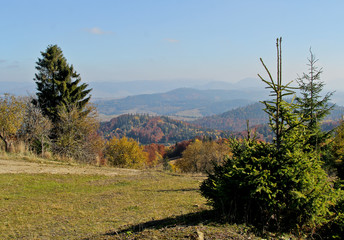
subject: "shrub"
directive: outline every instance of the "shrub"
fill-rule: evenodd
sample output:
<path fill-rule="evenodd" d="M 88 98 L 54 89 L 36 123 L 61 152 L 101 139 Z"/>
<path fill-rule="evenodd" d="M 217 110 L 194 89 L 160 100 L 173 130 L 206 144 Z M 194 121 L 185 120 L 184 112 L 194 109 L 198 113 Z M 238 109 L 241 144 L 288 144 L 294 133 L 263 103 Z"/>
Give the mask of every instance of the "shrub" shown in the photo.
<path fill-rule="evenodd" d="M 73 106 L 67 109 L 61 109 L 59 112 L 59 123 L 55 127 L 55 137 L 53 145 L 53 152 L 63 158 L 76 160 L 87 163 L 96 163 L 102 152 L 104 144 L 103 140 L 97 132 L 99 125 L 97 112 L 94 107 L 90 105 L 86 105 L 85 110 L 89 113 L 86 115 Z"/>
<path fill-rule="evenodd" d="M 145 160 L 147 157 L 147 153 L 143 151 L 143 147 L 139 146 L 139 144 L 133 139 L 124 137 L 120 139 L 114 137 L 106 143 L 106 146 L 104 152 L 105 158 L 107 159 L 108 163 L 114 166 L 120 167 L 139 168 L 143 167 Z"/>
<path fill-rule="evenodd" d="M 29 146 L 31 150 L 38 154 L 44 155 L 44 152 L 51 150 L 51 143 L 50 136 L 52 128 L 52 122 L 48 118 L 43 115 L 42 111 L 39 107 L 35 106 L 31 103 L 33 98 L 29 98 L 29 100 L 26 105 L 26 109 L 24 118 L 24 122 L 21 128 L 20 133 L 20 137 L 25 140 L 25 141 Z"/>
<path fill-rule="evenodd" d="M 182 154 L 182 158 L 177 160 L 175 164 L 176 168 L 181 170 L 183 172 L 212 172 L 215 164 L 219 165 L 223 163 L 225 156 L 229 154 L 230 150 L 227 144 L 218 143 L 214 141 L 201 141 L 197 139 L 190 144 Z"/>
<path fill-rule="evenodd" d="M 224 165 L 215 167 L 214 173 L 210 175 L 201 185 L 201 192 L 215 209 L 220 210 L 230 221 L 250 223 L 257 226 L 275 230 L 296 230 L 300 232 L 310 232 L 314 231 L 326 222 L 331 213 L 329 209 L 336 200 L 338 191 L 334 190 L 325 172 L 321 167 L 321 163 L 318 156 L 312 151 L 304 152 L 301 146 L 295 145 L 293 149 L 286 149 L 282 153 L 278 152 L 274 144 L 257 142 L 252 140 L 233 140 L 231 145 L 233 156 L 227 159 Z"/>

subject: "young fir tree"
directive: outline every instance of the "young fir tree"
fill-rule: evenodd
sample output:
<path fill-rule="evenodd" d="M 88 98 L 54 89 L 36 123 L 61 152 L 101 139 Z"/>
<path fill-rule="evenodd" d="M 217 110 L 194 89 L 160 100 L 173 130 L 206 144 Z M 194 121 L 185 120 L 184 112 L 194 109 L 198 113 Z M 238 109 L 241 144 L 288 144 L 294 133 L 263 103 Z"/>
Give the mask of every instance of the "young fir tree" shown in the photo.
<path fill-rule="evenodd" d="M 294 109 L 295 107 L 292 102 L 290 103 L 284 100 L 284 97 L 289 96 L 295 93 L 290 86 L 291 82 L 290 82 L 285 85 L 282 84 L 282 58 L 281 43 L 282 39 L 280 38 L 276 40 L 277 54 L 277 77 L 276 82 L 273 78 L 270 72 L 266 66 L 261 57 L 260 60 L 269 76 L 269 80 L 265 80 L 260 74 L 258 74 L 259 78 L 269 86 L 265 88 L 271 89 L 270 96 L 274 97 L 274 100 L 261 102 L 266 106 L 264 110 L 269 116 L 270 126 L 275 136 L 275 143 L 278 150 L 280 150 L 283 142 L 283 138 L 288 136 L 289 131 L 293 130 L 299 124 L 296 120 L 296 116 L 292 114 L 290 110 Z"/>
<path fill-rule="evenodd" d="M 302 77 L 297 78 L 297 80 L 301 94 L 301 97 L 297 97 L 296 99 L 299 106 L 297 112 L 303 117 L 302 121 L 306 128 L 311 134 L 308 142 L 314 149 L 318 149 L 319 144 L 325 141 L 329 134 L 322 132 L 320 127 L 320 123 L 330 112 L 334 106 L 329 104 L 329 100 L 333 94 L 333 92 L 326 93 L 325 97 L 321 96 L 321 92 L 324 86 L 324 82 L 319 79 L 321 79 L 322 69 L 317 67 L 316 64 L 318 60 L 314 55 L 310 48 L 310 57 L 308 60 L 308 73 L 303 73 Z"/>
<path fill-rule="evenodd" d="M 269 76 L 270 81 L 265 80 L 260 76 L 271 90 L 273 98 L 271 101 L 265 101 L 265 111 L 269 116 L 271 128 L 275 135 L 275 139 L 273 143 L 258 142 L 253 139 L 231 140 L 231 149 L 232 155 L 221 165 L 215 167 L 214 173 L 210 173 L 208 177 L 201 185 L 201 192 L 215 209 L 223 212 L 231 221 L 247 223 L 272 230 L 294 232 L 300 236 L 304 233 L 312 234 L 320 227 L 326 223 L 331 216 L 330 208 L 338 199 L 339 190 L 335 190 L 332 183 L 323 169 L 318 153 L 309 147 L 308 141 L 309 135 L 301 121 L 301 117 L 295 112 L 295 104 L 285 101 L 284 97 L 294 93 L 290 86 L 282 84 L 281 39 L 277 39 L 277 82 L 273 79 L 265 64 L 261 61 Z"/>
<path fill-rule="evenodd" d="M 83 111 L 85 106 L 91 98 L 88 95 L 92 89 L 87 89 L 88 85 L 84 83 L 80 84 L 81 79 L 79 74 L 74 70 L 73 65 L 69 65 L 63 54 L 61 49 L 56 45 L 49 45 L 45 52 L 41 52 L 42 58 L 38 59 L 36 68 L 38 72 L 35 76 L 35 80 L 37 87 L 37 99 L 33 100 L 33 104 L 40 107 L 44 115 L 48 116 L 54 124 L 59 120 L 58 112 L 60 109 L 64 109 L 68 110 L 71 106 L 75 106 L 81 112 Z"/>

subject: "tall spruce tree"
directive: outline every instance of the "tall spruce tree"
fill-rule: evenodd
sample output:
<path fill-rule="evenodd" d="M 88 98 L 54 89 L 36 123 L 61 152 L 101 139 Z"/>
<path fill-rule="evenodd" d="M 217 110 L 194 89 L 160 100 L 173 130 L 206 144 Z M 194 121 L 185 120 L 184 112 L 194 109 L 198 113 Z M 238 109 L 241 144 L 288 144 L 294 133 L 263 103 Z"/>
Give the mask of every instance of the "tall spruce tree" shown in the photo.
<path fill-rule="evenodd" d="M 325 141 L 325 140 L 329 134 L 322 132 L 320 127 L 320 123 L 330 112 L 334 106 L 329 104 L 329 100 L 333 94 L 333 92 L 326 93 L 325 96 L 321 96 L 321 92 L 324 86 L 324 82 L 320 80 L 322 72 L 322 68 L 319 69 L 316 65 L 318 59 L 316 59 L 310 48 L 310 58 L 308 58 L 308 73 L 303 73 L 302 77 L 298 77 L 297 81 L 299 85 L 301 96 L 296 98 L 297 102 L 299 106 L 297 111 L 303 119 L 303 123 L 311 135 L 308 143 L 316 149 L 318 149 L 319 144 Z"/>
<path fill-rule="evenodd" d="M 44 115 L 48 116 L 55 124 L 59 118 L 58 112 L 62 110 L 68 111 L 71 106 L 75 106 L 80 112 L 88 113 L 84 109 L 85 105 L 89 102 L 90 98 L 89 94 L 92 89 L 87 89 L 88 85 L 84 83 L 80 84 L 81 79 L 79 74 L 74 70 L 73 65 L 69 65 L 63 54 L 61 49 L 56 45 L 49 45 L 45 52 L 41 52 L 42 58 L 38 59 L 36 68 L 39 72 L 35 74 L 35 80 L 37 87 L 37 99 L 33 99 L 33 104 L 40 107 Z"/>

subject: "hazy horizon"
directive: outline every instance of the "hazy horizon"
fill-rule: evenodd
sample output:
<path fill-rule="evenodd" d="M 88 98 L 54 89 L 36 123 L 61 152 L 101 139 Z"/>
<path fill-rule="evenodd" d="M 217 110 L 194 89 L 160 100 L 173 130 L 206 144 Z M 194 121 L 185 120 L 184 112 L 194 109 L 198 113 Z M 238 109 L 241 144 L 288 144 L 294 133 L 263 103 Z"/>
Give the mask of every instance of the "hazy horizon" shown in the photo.
<path fill-rule="evenodd" d="M 258 78 L 245 78 L 234 82 L 219 81 L 200 79 L 190 79 L 186 82 L 185 79 L 168 79 L 163 81 L 155 80 L 144 80 L 122 81 L 107 81 L 87 82 L 88 86 L 93 89 L 91 93 L 93 99 L 98 99 L 102 98 L 107 99 L 114 99 L 143 94 L 165 93 L 180 88 L 191 88 L 201 90 L 213 90 L 217 89 L 222 90 L 242 90 L 263 91 L 267 85 Z M 16 95 L 26 96 L 35 94 L 36 86 L 34 79 L 30 81 L 23 82 L 0 81 L 0 94 L 8 93 Z M 338 90 L 325 85 L 322 94 L 326 94 L 328 92 L 336 91 L 331 99 L 339 104 L 344 106 L 344 91 Z M 296 86 L 296 81 L 293 82 L 294 86 Z M 268 99 L 268 90 L 266 96 Z"/>

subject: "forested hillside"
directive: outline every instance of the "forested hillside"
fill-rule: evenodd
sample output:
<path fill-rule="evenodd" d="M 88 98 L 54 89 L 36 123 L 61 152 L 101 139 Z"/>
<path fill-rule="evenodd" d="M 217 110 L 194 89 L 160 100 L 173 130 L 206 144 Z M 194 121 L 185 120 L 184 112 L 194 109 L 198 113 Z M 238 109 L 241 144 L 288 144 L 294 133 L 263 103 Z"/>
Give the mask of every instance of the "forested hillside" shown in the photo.
<path fill-rule="evenodd" d="M 222 114 L 205 117 L 194 121 L 191 123 L 198 125 L 202 127 L 220 130 L 233 131 L 240 131 L 245 130 L 247 125 L 246 120 L 249 120 L 250 126 L 266 123 L 268 122 L 268 117 L 263 110 L 263 104 L 258 102 L 244 107 L 240 107 L 223 113 Z"/>
<path fill-rule="evenodd" d="M 242 131 L 246 129 L 247 125 L 246 121 L 249 120 L 250 126 L 260 125 L 268 123 L 268 118 L 267 114 L 263 110 L 264 107 L 262 103 L 256 102 L 258 103 L 251 104 L 244 107 L 240 107 L 223 113 L 222 114 L 205 117 L 191 122 L 192 123 L 200 126 L 200 127 L 234 132 L 238 132 Z M 325 119 L 326 129 L 331 128 L 331 126 L 336 126 L 339 119 L 341 119 L 344 113 L 344 107 L 340 106 L 335 106 L 333 110 L 330 113 Z M 332 123 L 330 122 L 335 121 Z M 257 128 L 260 129 L 261 127 Z"/>
<path fill-rule="evenodd" d="M 142 144 L 160 143 L 165 144 L 178 142 L 195 138 L 197 136 L 208 136 L 214 139 L 221 137 L 235 136 L 240 137 L 244 137 L 247 133 L 247 120 L 249 120 L 250 129 L 254 131 L 258 139 L 268 141 L 272 141 L 273 136 L 268 126 L 268 118 L 266 114 L 263 110 L 263 104 L 258 102 L 247 106 L 237 108 L 219 115 L 215 115 L 207 117 L 188 123 L 183 121 L 175 120 L 166 116 L 150 116 L 147 114 L 124 114 L 109 121 L 101 123 L 100 132 L 106 139 L 110 139 L 114 137 L 120 138 L 124 136 L 138 140 Z M 322 128 L 328 131 L 339 125 L 339 120 L 344 110 L 344 108 L 336 106 L 332 112 L 322 124 Z"/>
<path fill-rule="evenodd" d="M 115 118 L 110 121 L 101 123 L 100 130 L 101 134 L 107 139 L 114 137 L 120 138 L 124 136 L 138 140 L 141 144 L 160 143 L 165 144 L 170 143 L 174 143 L 194 138 L 197 136 L 207 136 L 215 139 L 219 137 L 223 137 L 224 135 L 222 131 L 210 130 L 205 129 L 186 122 L 175 120 L 165 116 L 161 116 L 155 117 L 147 115 L 131 114 L 125 114 Z"/>

